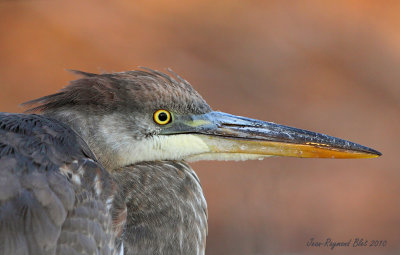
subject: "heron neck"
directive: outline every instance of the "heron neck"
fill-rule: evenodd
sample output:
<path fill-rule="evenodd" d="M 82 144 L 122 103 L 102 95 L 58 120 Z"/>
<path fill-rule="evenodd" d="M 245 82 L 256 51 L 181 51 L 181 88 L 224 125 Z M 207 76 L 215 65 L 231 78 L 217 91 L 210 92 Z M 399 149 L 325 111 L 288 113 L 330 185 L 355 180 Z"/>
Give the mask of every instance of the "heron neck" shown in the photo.
<path fill-rule="evenodd" d="M 138 163 L 132 166 L 124 167 L 112 172 L 120 188 L 120 194 L 127 206 L 127 219 L 124 232 L 122 236 L 126 254 L 205 254 L 205 240 L 207 233 L 207 207 L 198 178 L 190 166 L 183 162 L 171 161 L 155 161 Z"/>

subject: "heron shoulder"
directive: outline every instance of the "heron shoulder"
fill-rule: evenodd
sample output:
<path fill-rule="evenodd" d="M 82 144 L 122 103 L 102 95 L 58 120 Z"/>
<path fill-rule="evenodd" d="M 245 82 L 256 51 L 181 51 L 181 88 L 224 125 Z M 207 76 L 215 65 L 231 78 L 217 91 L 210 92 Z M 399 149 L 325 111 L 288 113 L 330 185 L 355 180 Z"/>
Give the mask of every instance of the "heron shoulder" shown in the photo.
<path fill-rule="evenodd" d="M 101 254 L 113 251 L 115 234 L 109 210 L 116 188 L 108 173 L 96 160 L 86 143 L 69 127 L 55 120 L 38 115 L 0 113 L 0 254 L 14 254 L 18 252 L 26 254 L 54 254 L 55 252 L 70 251 L 81 253 L 85 251 L 97 251 Z M 81 246 L 74 241 L 78 239 L 86 240 L 88 246 Z"/>

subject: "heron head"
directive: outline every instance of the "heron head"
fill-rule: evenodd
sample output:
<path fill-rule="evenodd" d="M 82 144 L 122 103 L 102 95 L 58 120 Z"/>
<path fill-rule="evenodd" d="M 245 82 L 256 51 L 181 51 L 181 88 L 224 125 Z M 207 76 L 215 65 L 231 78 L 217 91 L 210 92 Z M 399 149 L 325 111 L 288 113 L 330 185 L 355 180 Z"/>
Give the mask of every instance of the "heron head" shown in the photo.
<path fill-rule="evenodd" d="M 84 138 L 103 164 L 112 168 L 129 165 L 142 161 L 167 160 L 184 160 L 188 161 L 205 160 L 235 160 L 260 159 L 270 156 L 310 157 L 327 158 L 370 158 L 380 156 L 379 152 L 364 146 L 334 137 L 268 122 L 213 111 L 189 83 L 171 71 L 171 75 L 148 69 L 143 70 L 104 74 L 94 74 L 74 71 L 83 76 L 56 94 L 44 97 L 28 102 L 28 104 L 38 104 L 33 110 L 39 110 L 50 116 L 68 123 Z"/>

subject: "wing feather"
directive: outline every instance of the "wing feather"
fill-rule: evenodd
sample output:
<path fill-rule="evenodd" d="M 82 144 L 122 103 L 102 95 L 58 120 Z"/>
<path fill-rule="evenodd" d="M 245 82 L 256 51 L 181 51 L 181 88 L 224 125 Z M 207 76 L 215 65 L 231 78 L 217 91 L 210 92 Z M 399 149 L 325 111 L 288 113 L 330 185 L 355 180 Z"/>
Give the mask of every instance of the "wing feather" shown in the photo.
<path fill-rule="evenodd" d="M 38 115 L 0 113 L 0 254 L 113 254 L 118 250 L 115 244 L 116 232 L 113 227 L 113 214 L 118 214 L 109 206 L 116 192 L 116 186 L 109 174 L 96 159 L 84 141 L 69 127 L 55 120 Z"/>

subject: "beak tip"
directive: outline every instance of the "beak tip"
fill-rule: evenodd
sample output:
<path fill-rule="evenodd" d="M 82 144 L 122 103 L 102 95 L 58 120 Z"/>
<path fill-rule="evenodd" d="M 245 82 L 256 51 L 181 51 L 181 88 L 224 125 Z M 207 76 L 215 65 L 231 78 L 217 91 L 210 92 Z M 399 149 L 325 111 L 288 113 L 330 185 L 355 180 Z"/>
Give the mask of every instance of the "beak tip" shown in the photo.
<path fill-rule="evenodd" d="M 378 151 L 374 150 L 373 149 L 372 155 L 373 153 L 374 157 L 378 157 L 382 156 L 382 153 Z"/>
<path fill-rule="evenodd" d="M 365 152 L 361 152 L 364 154 L 364 158 L 376 158 L 382 156 L 382 153 L 378 151 L 371 148 L 365 147 L 368 149 L 363 151 Z"/>

